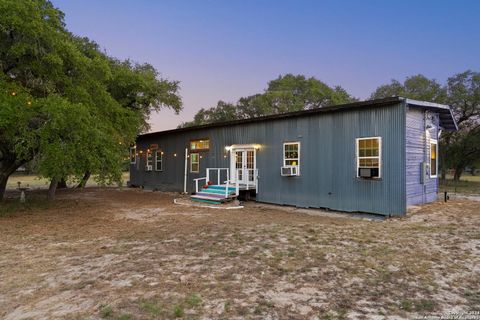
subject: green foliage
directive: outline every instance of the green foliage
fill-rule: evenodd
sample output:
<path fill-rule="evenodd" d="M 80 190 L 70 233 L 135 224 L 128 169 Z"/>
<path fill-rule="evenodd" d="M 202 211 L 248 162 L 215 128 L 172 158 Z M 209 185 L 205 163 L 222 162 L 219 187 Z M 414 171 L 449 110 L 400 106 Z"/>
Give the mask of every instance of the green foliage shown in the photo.
<path fill-rule="evenodd" d="M 110 306 L 106 305 L 101 305 L 100 308 L 100 317 L 103 318 L 108 318 L 113 316 L 113 310 Z"/>
<path fill-rule="evenodd" d="M 140 302 L 140 308 L 145 311 L 149 313 L 151 316 L 156 317 L 160 316 L 162 312 L 162 308 L 159 302 L 151 301 L 144 300 Z"/>
<path fill-rule="evenodd" d="M 10 174 L 8 168 L 34 159 L 41 175 L 50 178 L 79 178 L 87 171 L 97 176 L 100 182 L 120 181 L 123 160 L 127 155 L 127 146 L 134 142 L 137 134 L 148 128 L 147 121 L 151 111 L 157 111 L 167 106 L 178 112 L 181 108 L 181 100 L 178 94 L 178 82 L 161 79 L 157 71 L 149 64 L 138 64 L 111 58 L 101 51 L 98 45 L 86 38 L 76 37 L 65 29 L 64 14 L 46 0 L 2 0 L 0 6 L 0 104 L 0 177 Z"/>
<path fill-rule="evenodd" d="M 446 89 L 440 85 L 435 79 L 429 79 L 422 75 L 414 75 L 416 76 L 407 77 L 403 83 L 393 79 L 390 84 L 383 85 L 377 88 L 370 96 L 371 99 L 377 99 L 395 96 L 399 96 L 419 100 L 441 103 L 446 103 Z"/>
<path fill-rule="evenodd" d="M 182 305 L 177 304 L 177 305 L 174 306 L 173 314 L 175 318 L 179 318 L 183 317 L 185 313 L 184 309 Z"/>
<path fill-rule="evenodd" d="M 202 301 L 201 297 L 197 294 L 193 294 L 186 298 L 185 303 L 190 307 L 196 307 L 200 305 Z"/>
<path fill-rule="evenodd" d="M 446 132 L 441 137 L 440 146 L 443 168 L 455 168 L 455 180 L 459 179 L 462 172 L 466 166 L 473 165 L 480 160 L 480 73 L 471 71 L 466 71 L 448 78 L 447 83 L 442 86 L 434 80 L 429 79 L 422 75 L 418 75 L 409 77 L 402 83 L 396 80 L 392 80 L 390 84 L 379 86 L 370 98 L 382 98 L 392 96 L 402 96 L 408 98 L 449 104 L 457 121 L 459 128 L 458 132 Z"/>
<path fill-rule="evenodd" d="M 286 74 L 268 83 L 268 87 L 264 93 L 254 95 L 247 97 L 240 98 L 236 104 L 226 103 L 222 101 L 218 102 L 217 106 L 207 109 L 201 109 L 194 117 L 194 121 L 183 123 L 182 127 L 197 125 L 258 117 L 268 115 L 318 108 L 326 106 L 351 102 L 356 100 L 351 96 L 342 88 L 338 86 L 333 88 L 313 77 L 307 79 L 305 76 L 299 75 Z"/>

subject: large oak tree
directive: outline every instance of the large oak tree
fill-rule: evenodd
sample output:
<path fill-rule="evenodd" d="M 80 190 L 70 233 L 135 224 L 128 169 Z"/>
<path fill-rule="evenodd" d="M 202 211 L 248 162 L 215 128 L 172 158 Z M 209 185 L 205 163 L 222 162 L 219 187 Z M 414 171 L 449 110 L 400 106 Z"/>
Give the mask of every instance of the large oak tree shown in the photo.
<path fill-rule="evenodd" d="M 147 120 L 152 110 L 159 110 L 162 106 L 170 107 L 177 111 L 181 110 L 181 100 L 178 94 L 178 82 L 161 79 L 157 71 L 149 64 L 138 64 L 111 58 L 101 51 L 98 45 L 88 39 L 74 36 L 65 27 L 63 13 L 46 0 L 1 0 L 0 5 L 0 92 L 0 197 L 3 197 L 8 177 L 21 165 L 35 158 L 40 175 L 52 179 L 50 196 L 53 196 L 58 180 L 66 178 L 80 179 L 87 173 L 93 173 L 101 181 L 119 181 L 127 146 L 133 142 L 138 133 L 148 128 Z"/>

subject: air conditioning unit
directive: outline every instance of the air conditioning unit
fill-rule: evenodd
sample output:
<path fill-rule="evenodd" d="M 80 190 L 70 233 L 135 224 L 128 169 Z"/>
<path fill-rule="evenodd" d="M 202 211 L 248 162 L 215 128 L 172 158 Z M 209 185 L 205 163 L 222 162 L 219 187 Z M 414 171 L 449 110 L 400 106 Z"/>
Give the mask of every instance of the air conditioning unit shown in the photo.
<path fill-rule="evenodd" d="M 360 167 L 358 170 L 358 177 L 363 178 L 378 178 L 379 176 L 379 168 L 364 168 Z"/>
<path fill-rule="evenodd" d="M 298 176 L 300 175 L 299 171 L 299 167 L 297 166 L 285 166 L 281 167 L 281 176 Z"/>
<path fill-rule="evenodd" d="M 153 166 L 149 165 L 150 166 L 146 166 L 146 171 L 152 171 L 153 170 Z"/>

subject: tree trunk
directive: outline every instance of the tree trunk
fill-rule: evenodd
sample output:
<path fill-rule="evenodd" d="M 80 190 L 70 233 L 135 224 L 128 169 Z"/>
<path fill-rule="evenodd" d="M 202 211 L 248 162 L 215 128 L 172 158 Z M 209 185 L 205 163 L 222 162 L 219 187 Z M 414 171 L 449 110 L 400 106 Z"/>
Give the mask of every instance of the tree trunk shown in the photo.
<path fill-rule="evenodd" d="M 6 176 L 0 175 L 0 201 L 3 201 L 5 192 L 6 190 L 6 185 L 8 180 L 8 176 Z"/>
<path fill-rule="evenodd" d="M 1 202 L 4 198 L 6 189 L 6 186 L 9 176 L 15 172 L 23 163 L 24 162 L 20 162 L 13 160 L 3 160 L 1 161 L 0 162 L 0 200 Z"/>
<path fill-rule="evenodd" d="M 461 176 L 463 172 L 463 168 L 464 168 L 462 165 L 461 167 L 457 167 L 455 168 L 454 177 L 454 181 L 458 182 L 459 181 Z"/>
<path fill-rule="evenodd" d="M 86 184 L 88 181 L 91 175 L 91 172 L 90 171 L 86 171 L 80 182 L 77 187 L 78 188 L 83 189 L 86 185 Z"/>
<path fill-rule="evenodd" d="M 47 200 L 51 201 L 55 200 L 55 195 L 58 183 L 58 179 L 57 178 L 53 178 L 51 181 L 48 192 L 47 196 Z"/>
<path fill-rule="evenodd" d="M 66 178 L 63 178 L 58 182 L 57 187 L 59 189 L 66 189 L 68 188 L 67 183 L 65 179 Z"/>

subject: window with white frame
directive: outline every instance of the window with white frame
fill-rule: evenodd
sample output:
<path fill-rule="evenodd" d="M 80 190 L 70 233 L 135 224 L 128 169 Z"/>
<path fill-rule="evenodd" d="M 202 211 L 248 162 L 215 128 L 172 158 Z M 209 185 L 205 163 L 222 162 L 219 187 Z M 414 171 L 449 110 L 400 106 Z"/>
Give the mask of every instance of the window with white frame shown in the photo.
<path fill-rule="evenodd" d="M 283 165 L 286 166 L 300 166 L 300 142 L 288 142 L 283 144 Z"/>
<path fill-rule="evenodd" d="M 366 178 L 381 178 L 381 166 L 382 142 L 381 137 L 367 137 L 365 138 L 356 138 L 357 171 L 357 177 Z"/>
<path fill-rule="evenodd" d="M 438 144 L 437 140 L 431 139 L 430 140 L 430 176 L 431 178 L 435 178 L 437 177 L 438 167 Z"/>
<path fill-rule="evenodd" d="M 136 147 L 131 147 L 130 150 L 130 162 L 131 164 L 135 164 L 136 162 Z"/>
<path fill-rule="evenodd" d="M 155 171 L 163 171 L 163 151 L 157 149 L 155 152 Z"/>
<path fill-rule="evenodd" d="M 148 148 L 146 155 L 146 165 L 145 170 L 148 171 L 152 171 L 153 158 L 152 151 L 149 149 Z"/>
<path fill-rule="evenodd" d="M 199 153 L 191 153 L 190 156 L 190 172 L 194 173 L 198 173 L 199 171 L 199 162 L 200 156 L 199 158 Z"/>

